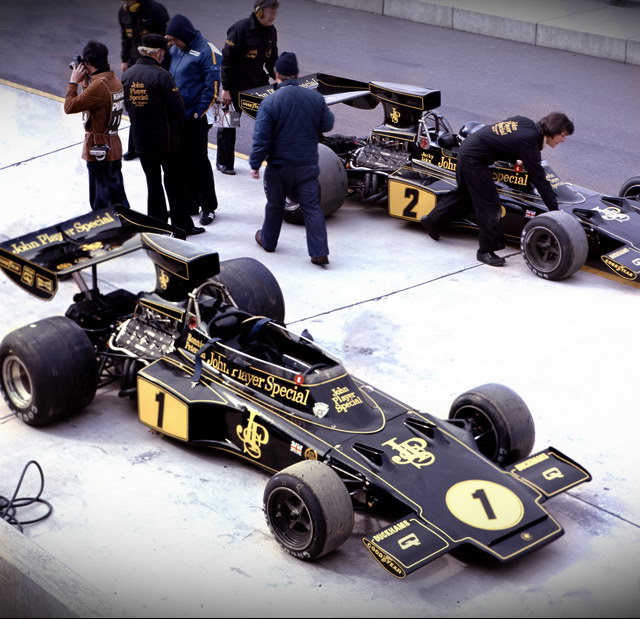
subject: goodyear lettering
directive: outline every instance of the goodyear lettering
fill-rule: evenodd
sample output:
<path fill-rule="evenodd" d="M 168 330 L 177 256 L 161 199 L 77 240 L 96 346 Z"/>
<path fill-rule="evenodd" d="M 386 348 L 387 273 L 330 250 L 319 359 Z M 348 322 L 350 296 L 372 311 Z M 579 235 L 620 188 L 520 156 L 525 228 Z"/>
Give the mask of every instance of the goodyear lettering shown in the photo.
<path fill-rule="evenodd" d="M 405 529 L 410 526 L 410 522 L 407 520 L 403 520 L 374 535 L 372 539 L 376 542 L 379 542 Z"/>
<path fill-rule="evenodd" d="M 251 111 L 257 111 L 259 107 L 259 103 L 255 102 L 243 101 L 242 104 L 242 108 Z"/>
<path fill-rule="evenodd" d="M 332 400 L 336 411 L 340 413 L 349 411 L 348 409 L 358 404 L 362 404 L 363 402 L 361 398 L 347 387 L 337 387 L 332 389 Z"/>
<path fill-rule="evenodd" d="M 535 456 L 515 465 L 515 469 L 518 471 L 522 471 L 527 469 L 539 463 L 549 459 L 549 455 L 546 453 L 542 453 Z"/>
<path fill-rule="evenodd" d="M 364 539 L 365 546 L 382 565 L 386 569 L 393 574 L 401 578 L 405 576 L 404 570 L 398 566 L 394 559 L 382 551 L 370 541 Z"/>
<path fill-rule="evenodd" d="M 618 275 L 624 278 L 632 280 L 637 278 L 637 274 L 625 266 L 618 263 L 612 260 L 605 256 L 603 256 L 602 259 L 605 264 L 613 271 Z"/>

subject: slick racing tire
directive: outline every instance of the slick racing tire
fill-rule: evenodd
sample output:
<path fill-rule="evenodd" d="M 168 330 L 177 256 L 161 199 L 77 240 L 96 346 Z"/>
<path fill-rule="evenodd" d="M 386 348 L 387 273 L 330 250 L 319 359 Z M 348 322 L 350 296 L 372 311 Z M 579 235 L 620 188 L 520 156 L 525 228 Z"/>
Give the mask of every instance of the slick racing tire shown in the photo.
<path fill-rule="evenodd" d="M 344 202 L 347 192 L 347 173 L 341 160 L 330 148 L 320 143 L 318 149 L 320 173 L 319 177 L 321 209 L 326 218 L 337 211 Z M 285 207 L 284 220 L 290 223 L 300 225 L 304 224 L 303 213 L 294 195 L 287 199 Z"/>
<path fill-rule="evenodd" d="M 532 272 L 539 277 L 554 281 L 562 280 L 570 276 L 580 269 L 585 263 L 588 255 L 588 241 L 584 230 L 576 218 L 568 213 L 561 211 L 551 211 L 535 217 L 526 224 L 521 234 L 521 249 L 525 262 Z"/>
<path fill-rule="evenodd" d="M 239 309 L 256 316 L 264 316 L 283 323 L 285 316 L 285 304 L 282 291 L 275 277 L 268 268 L 255 259 L 244 257 L 220 262 L 220 273 L 212 279 L 224 285 Z"/>
<path fill-rule="evenodd" d="M 94 349 L 86 334 L 77 324 L 65 317 L 57 316 L 43 319 L 9 333 L 0 343 L 0 385 L 2 394 L 10 409 L 27 424 L 33 426 L 42 426 L 60 418 L 79 412 L 93 400 L 97 386 L 97 363 Z"/>
<path fill-rule="evenodd" d="M 527 457 L 531 452 L 535 439 L 535 425 L 531 414 L 527 406 L 517 393 L 505 386 L 498 384 L 485 384 L 470 390 L 457 397 L 450 408 L 449 420 L 464 421 L 467 429 L 471 432 L 476 447 L 485 457 L 503 467 Z"/>
<path fill-rule="evenodd" d="M 267 523 L 272 533 L 281 546 L 290 554 L 302 560 L 314 560 L 334 550 L 350 537 L 353 529 L 354 519 L 352 503 L 347 489 L 336 473 L 326 465 L 317 461 L 305 460 L 288 467 L 273 476 L 266 485 L 264 493 L 264 511 Z"/>
<path fill-rule="evenodd" d="M 640 201 L 640 176 L 634 176 L 625 181 L 621 187 L 619 193 L 620 196 L 635 200 Z"/>

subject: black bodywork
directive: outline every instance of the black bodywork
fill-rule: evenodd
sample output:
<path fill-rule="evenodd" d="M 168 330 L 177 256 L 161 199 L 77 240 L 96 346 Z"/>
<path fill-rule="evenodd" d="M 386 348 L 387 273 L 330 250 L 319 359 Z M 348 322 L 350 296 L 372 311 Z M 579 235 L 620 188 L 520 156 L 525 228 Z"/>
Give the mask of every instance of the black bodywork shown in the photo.
<path fill-rule="evenodd" d="M 53 420 L 38 403 L 38 372 L 52 372 L 48 390 L 56 390 L 64 400 L 68 391 L 85 389 L 84 406 L 98 387 L 119 383 L 121 396 L 136 396 L 140 422 L 175 439 L 226 451 L 273 473 L 305 460 L 319 461 L 335 472 L 346 487 L 354 509 L 389 509 L 400 517 L 362 539 L 374 557 L 393 575 L 401 578 L 450 550 L 470 545 L 504 562 L 541 547 L 563 534 L 562 527 L 542 505 L 548 498 L 591 479 L 588 472 L 552 447 L 536 454 L 502 452 L 491 459 L 482 452 L 471 425 L 460 419 L 442 420 L 403 403 L 350 374 L 341 363 L 307 337 L 294 334 L 284 326 L 284 307 L 275 279 L 255 261 L 239 263 L 251 280 L 230 277 L 238 263 L 219 263 L 217 253 L 163 234 L 152 219 L 107 209 L 0 244 L 0 267 L 13 281 L 39 298 L 52 298 L 60 279 L 89 267 L 95 276 L 92 286 L 77 277 L 81 290 L 63 321 L 73 327 L 63 348 L 74 346 L 97 358 L 95 382 L 84 387 L 78 375 L 56 361 L 61 341 L 44 341 L 41 328 L 54 322 L 49 318 L 7 335 L 0 348 L 3 396 L 11 409 L 26 422 L 38 426 Z M 117 291 L 104 295 L 98 289 L 95 268 L 101 262 L 132 249 L 145 249 L 156 269 L 156 289 L 150 292 Z M 40 369 L 27 353 L 33 348 L 41 356 L 49 351 L 46 368 Z M 60 405 L 58 416 L 79 412 Z"/>

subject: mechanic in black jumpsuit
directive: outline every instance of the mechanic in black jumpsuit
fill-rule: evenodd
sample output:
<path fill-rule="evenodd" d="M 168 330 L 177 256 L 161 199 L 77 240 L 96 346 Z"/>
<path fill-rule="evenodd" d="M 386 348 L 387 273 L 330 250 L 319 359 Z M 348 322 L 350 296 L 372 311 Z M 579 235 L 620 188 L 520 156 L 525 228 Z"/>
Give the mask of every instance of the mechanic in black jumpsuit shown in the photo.
<path fill-rule="evenodd" d="M 503 266 L 506 260 L 493 252 L 505 247 L 502 229 L 501 207 L 498 191 L 492 176 L 491 165 L 497 161 L 504 161 L 512 163 L 521 160 L 533 185 L 549 210 L 558 210 L 557 199 L 541 164 L 541 151 L 545 143 L 553 148 L 574 132 L 574 124 L 564 113 L 552 112 L 537 122 L 522 116 L 515 116 L 489 126 L 484 126 L 466 138 L 459 148 L 456 173 L 458 187 L 443 197 L 429 214 L 421 219 L 421 223 L 431 238 L 437 241 L 440 237 L 439 228 L 456 218 L 470 202 L 473 206 L 479 228 L 479 248 L 477 254 L 478 260 L 492 266 Z"/>
<path fill-rule="evenodd" d="M 228 106 L 232 101 L 237 111 L 240 111 L 238 93 L 243 90 L 264 86 L 269 83 L 269 78 L 275 79 L 274 65 L 278 56 L 277 41 L 277 30 L 273 25 L 279 6 L 278 0 L 256 0 L 253 12 L 250 17 L 238 21 L 229 28 L 222 52 L 221 80 L 222 84 L 221 100 L 224 106 Z M 224 174 L 235 174 L 234 168 L 236 128 L 219 128 L 217 132 L 217 157 L 216 168 Z"/>

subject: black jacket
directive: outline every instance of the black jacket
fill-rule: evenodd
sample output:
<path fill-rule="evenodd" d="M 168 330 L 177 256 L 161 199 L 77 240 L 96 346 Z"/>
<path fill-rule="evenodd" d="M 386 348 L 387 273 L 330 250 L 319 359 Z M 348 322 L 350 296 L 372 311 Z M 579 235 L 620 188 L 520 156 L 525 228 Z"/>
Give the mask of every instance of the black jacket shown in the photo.
<path fill-rule="evenodd" d="M 222 51 L 222 88 L 231 92 L 235 96 L 239 91 L 269 84 L 269 77 L 275 78 L 274 66 L 278 55 L 277 42 L 277 31 L 275 26 L 264 27 L 257 19 L 253 13 L 249 18 L 238 21 L 229 28 L 226 41 Z"/>
<path fill-rule="evenodd" d="M 131 131 L 136 152 L 160 154 L 179 150 L 180 145 L 179 134 L 179 125 L 184 115 L 184 103 L 171 75 L 152 58 L 143 56 L 133 66 L 126 70 L 122 77 L 125 96 L 125 105 L 131 121 Z"/>
<path fill-rule="evenodd" d="M 121 52 L 121 60 L 132 65 L 140 57 L 137 49 L 141 44 L 141 39 L 143 35 L 152 33 L 164 35 L 169 18 L 168 12 L 162 4 L 153 0 L 140 0 L 132 6 L 140 5 L 136 10 L 127 9 L 123 6 L 119 10 L 118 18 L 121 30 L 122 47 Z"/>
<path fill-rule="evenodd" d="M 540 125 L 527 117 L 515 116 L 500 122 L 482 128 L 469 136 L 462 144 L 458 153 L 459 161 L 464 165 L 488 166 L 497 161 L 503 161 L 515 163 L 518 159 L 522 161 L 532 183 L 549 209 L 557 209 L 557 199 L 541 164 L 541 153 L 544 143 L 544 137 Z"/>

